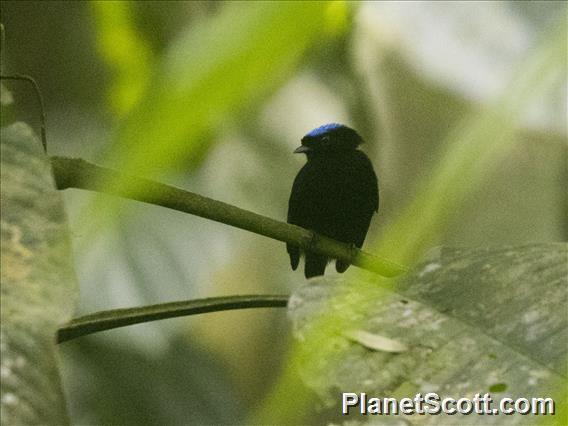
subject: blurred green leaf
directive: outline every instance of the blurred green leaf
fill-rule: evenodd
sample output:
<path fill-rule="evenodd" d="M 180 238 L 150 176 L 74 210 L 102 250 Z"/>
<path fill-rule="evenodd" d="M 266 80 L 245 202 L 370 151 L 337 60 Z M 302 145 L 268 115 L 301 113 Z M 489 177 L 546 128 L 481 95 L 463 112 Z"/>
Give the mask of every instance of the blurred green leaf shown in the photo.
<path fill-rule="evenodd" d="M 200 161 L 210 145 L 210 134 L 236 115 L 243 116 L 255 110 L 256 105 L 286 80 L 308 50 L 318 41 L 337 35 L 344 26 L 339 15 L 348 11 L 346 7 L 330 6 L 329 2 L 226 2 L 217 15 L 194 23 L 173 42 L 158 65 L 153 79 L 138 105 L 129 113 L 120 127 L 115 142 L 107 153 L 108 162 L 117 165 L 125 175 L 151 176 L 158 173 L 162 175 L 181 164 L 190 167 Z M 101 220 L 112 219 L 116 211 L 104 196 L 99 196 L 87 207 L 78 221 L 91 234 L 101 226 Z M 127 178 L 111 182 L 97 182 L 101 187 L 112 186 L 128 192 L 144 191 Z M 92 212 L 105 210 L 103 217 Z"/>
<path fill-rule="evenodd" d="M 224 124 L 233 114 L 251 111 L 256 104 L 288 78 L 308 48 L 326 36 L 326 9 L 329 5 L 324 2 L 229 2 L 212 18 L 197 22 L 180 35 L 170 47 L 158 68 L 157 74 L 141 102 L 127 118 L 118 135 L 117 144 L 109 154 L 110 159 L 120 164 L 125 173 L 144 175 L 167 170 L 185 160 L 196 160 L 205 148 L 205 135 Z"/>
<path fill-rule="evenodd" d="M 60 193 L 56 191 L 51 172 L 51 166 L 42 150 L 40 142 L 26 124 L 20 122 L 1 129 L 1 196 L 2 200 L 1 321 L 1 393 L 2 425 L 27 424 L 50 424 L 59 425 L 68 423 L 65 403 L 61 387 L 56 357 L 55 337 L 57 328 L 71 317 L 77 296 L 77 289 L 73 269 L 65 214 Z"/>
<path fill-rule="evenodd" d="M 306 284 L 296 291 L 289 302 L 289 311 L 294 324 L 296 337 L 301 341 L 309 338 L 323 312 L 341 317 L 350 312 L 351 320 L 337 325 L 339 329 L 321 344 L 319 350 L 326 355 L 302 373 L 306 383 L 318 392 L 325 404 L 339 414 L 341 410 L 337 389 L 356 393 L 365 392 L 370 396 L 412 397 L 417 393 L 437 392 L 441 398 L 470 396 L 492 392 L 495 402 L 504 397 L 551 397 L 549 384 L 566 380 L 566 361 L 568 354 L 568 319 L 565 308 L 568 302 L 566 282 L 568 278 L 568 244 L 560 243 L 473 250 L 461 249 L 443 249 L 419 265 L 393 292 L 370 284 L 366 286 L 366 301 L 362 304 L 359 296 L 338 302 L 335 294 L 344 292 L 345 280 L 321 279 Z M 413 424 L 454 424 L 472 421 L 476 424 L 510 424 L 527 423 L 527 416 L 488 416 L 478 417 L 442 416 L 403 416 Z M 383 351 L 372 351 L 343 334 L 355 323 L 368 333 L 379 334 L 400 342 L 408 347 L 408 351 L 394 354 Z"/>
<path fill-rule="evenodd" d="M 113 72 L 114 80 L 109 90 L 109 102 L 114 112 L 120 115 L 127 113 L 140 99 L 146 89 L 152 73 L 152 54 L 150 47 L 135 26 L 132 2 L 124 1 L 91 1 L 90 5 L 93 12 L 97 38 L 97 48 L 100 55 Z"/>
<path fill-rule="evenodd" d="M 533 101 L 566 71 L 566 20 L 558 20 L 556 25 L 540 45 L 536 47 L 513 77 L 501 96 L 491 106 L 477 114 L 472 115 L 449 135 L 445 144 L 446 152 L 441 154 L 441 160 L 431 175 L 418 190 L 417 195 L 405 209 L 397 214 L 397 220 L 391 225 L 376 249 L 377 252 L 391 253 L 393 260 L 405 264 L 411 263 L 419 257 L 427 247 L 435 244 L 437 238 L 467 198 L 473 193 L 491 170 L 496 167 L 502 156 L 510 150 L 516 139 L 513 137 L 526 110 Z"/>

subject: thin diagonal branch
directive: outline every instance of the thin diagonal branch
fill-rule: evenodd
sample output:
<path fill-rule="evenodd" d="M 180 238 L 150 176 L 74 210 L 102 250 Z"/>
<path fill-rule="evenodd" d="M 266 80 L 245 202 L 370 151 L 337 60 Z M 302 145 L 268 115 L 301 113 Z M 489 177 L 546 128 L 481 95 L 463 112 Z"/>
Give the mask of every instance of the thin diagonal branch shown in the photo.
<path fill-rule="evenodd" d="M 62 343 L 85 335 L 135 324 L 170 318 L 214 312 L 239 309 L 285 307 L 287 306 L 289 295 L 239 295 L 241 296 L 218 297 L 175 302 L 132 308 L 108 310 L 99 312 L 74 319 L 57 331 L 57 343 Z"/>
<path fill-rule="evenodd" d="M 391 277 L 407 272 L 407 268 L 390 261 L 300 227 L 283 222 L 187 191 L 147 179 L 124 175 L 112 169 L 101 167 L 83 160 L 60 157 L 51 157 L 54 176 L 58 189 L 76 188 L 97 191 L 156 205 L 199 216 L 295 245 L 305 250 L 325 255 L 330 258 L 341 260 L 386 277 Z M 100 185 L 100 182 L 119 182 L 129 182 L 124 187 L 141 189 L 135 192 L 127 192 L 112 184 Z"/>

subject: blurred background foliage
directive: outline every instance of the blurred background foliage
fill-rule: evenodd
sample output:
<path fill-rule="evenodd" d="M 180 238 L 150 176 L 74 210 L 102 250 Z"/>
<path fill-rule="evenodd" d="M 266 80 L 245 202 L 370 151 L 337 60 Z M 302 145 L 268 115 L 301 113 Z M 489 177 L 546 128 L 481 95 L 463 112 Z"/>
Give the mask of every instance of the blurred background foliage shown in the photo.
<path fill-rule="evenodd" d="M 564 2 L 386 2 L 374 3 L 100 2 L 1 2 L 1 19 L 7 33 L 2 56 L 3 73 L 26 73 L 37 79 L 47 105 L 49 153 L 79 157 L 164 181 L 284 221 L 292 179 L 305 159 L 290 154 L 304 133 L 325 122 L 342 122 L 359 130 L 367 142 L 364 148 L 375 164 L 381 184 L 381 210 L 368 235 L 367 246 L 387 247 L 382 241 L 403 210 L 420 194 L 421 185 L 437 172 L 445 153 L 452 151 L 452 133 L 500 99 L 514 76 L 522 75 L 526 60 L 567 15 Z M 74 424 L 115 423 L 119 424 L 232 423 L 247 418 L 277 381 L 291 340 L 284 310 L 257 310 L 200 316 L 135 326 L 62 345 L 64 379 Z M 123 200 L 115 203 L 82 191 L 64 192 L 71 222 L 81 293 L 80 313 L 198 297 L 246 293 L 288 293 L 304 278 L 290 270 L 283 244 L 185 214 Z M 436 230 L 435 244 L 477 247 L 568 240 L 566 71 L 565 64 L 518 114 L 508 148 L 482 170 L 483 180 L 472 182 L 463 208 L 450 213 Z M 7 82 L 16 99 L 13 114 L 19 119 L 38 124 L 37 105 L 27 87 Z M 499 139 L 499 121 L 487 133 L 487 138 Z M 421 250 L 435 246 L 431 237 Z M 87 228 L 96 223 L 96 238 Z"/>

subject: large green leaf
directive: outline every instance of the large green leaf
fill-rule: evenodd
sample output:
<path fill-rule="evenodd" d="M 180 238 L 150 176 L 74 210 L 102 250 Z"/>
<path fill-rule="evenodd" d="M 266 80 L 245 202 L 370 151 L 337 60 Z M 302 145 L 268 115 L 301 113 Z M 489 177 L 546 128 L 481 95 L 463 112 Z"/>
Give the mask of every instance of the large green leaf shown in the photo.
<path fill-rule="evenodd" d="M 182 159 L 196 160 L 206 147 L 206 134 L 224 124 L 234 114 L 254 111 L 255 104 L 285 81 L 311 44 L 330 35 L 328 5 L 324 2 L 228 2 L 216 16 L 191 26 L 174 41 L 159 64 L 155 76 L 142 101 L 129 115 L 120 129 L 115 149 L 109 157 L 120 164 L 125 173 L 144 175 L 164 170 L 168 167 L 178 165 Z"/>
<path fill-rule="evenodd" d="M 1 397 L 2 425 L 27 424 L 66 424 L 68 420 L 57 366 L 55 337 L 57 328 L 71 317 L 75 304 L 77 290 L 72 265 L 66 219 L 60 194 L 56 191 L 51 173 L 51 166 L 41 148 L 41 143 L 26 124 L 16 123 L 1 130 L 1 198 L 2 202 L 1 245 L 2 254 L 1 269 Z"/>
<path fill-rule="evenodd" d="M 336 414 L 341 412 L 341 392 L 363 392 L 376 397 L 414 397 L 416 393 L 436 392 L 442 397 L 458 398 L 490 393 L 495 401 L 505 397 L 551 397 L 556 390 L 554 384 L 565 383 L 568 348 L 568 261 L 568 245 L 560 243 L 489 249 L 442 249 L 419 266 L 393 290 L 371 284 L 357 287 L 366 291 L 340 300 L 336 294 L 349 294 L 344 280 L 322 279 L 309 282 L 296 291 L 288 305 L 298 339 L 309 338 L 322 313 L 343 317 L 350 311 L 352 320 L 339 323 L 335 332 L 320 341 L 322 357 L 303 373 L 304 380 Z M 402 416 L 413 424 L 503 424 L 534 423 L 539 420 L 529 416 L 471 416 L 466 417 L 452 416 Z"/>

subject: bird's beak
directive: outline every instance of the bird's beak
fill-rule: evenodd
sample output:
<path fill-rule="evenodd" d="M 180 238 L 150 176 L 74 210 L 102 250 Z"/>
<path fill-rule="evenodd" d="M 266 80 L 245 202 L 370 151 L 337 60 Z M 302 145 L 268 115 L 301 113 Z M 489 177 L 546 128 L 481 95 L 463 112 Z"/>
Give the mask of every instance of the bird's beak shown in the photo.
<path fill-rule="evenodd" d="M 292 152 L 295 153 L 305 153 L 311 151 L 311 148 L 307 146 L 303 145 L 301 145 Z"/>

